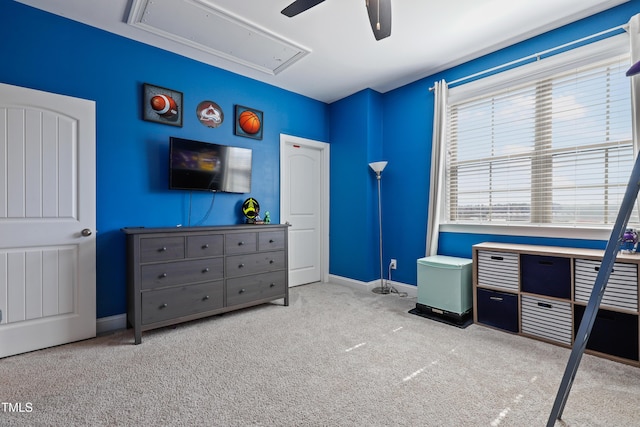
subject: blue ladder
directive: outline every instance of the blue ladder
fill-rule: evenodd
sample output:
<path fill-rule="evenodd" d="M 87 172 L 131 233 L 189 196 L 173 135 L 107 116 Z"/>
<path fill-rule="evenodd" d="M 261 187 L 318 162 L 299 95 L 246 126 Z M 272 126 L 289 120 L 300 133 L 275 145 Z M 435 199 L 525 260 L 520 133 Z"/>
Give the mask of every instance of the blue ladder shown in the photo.
<path fill-rule="evenodd" d="M 561 418 L 572 385 L 594 324 L 599 307 L 609 278 L 615 262 L 617 253 L 620 249 L 623 242 L 623 236 L 640 189 L 640 153 L 636 159 L 617 218 L 608 241 L 598 274 L 577 334 L 574 343 L 548 422 L 546 427 L 554 427 L 556 421 Z"/>

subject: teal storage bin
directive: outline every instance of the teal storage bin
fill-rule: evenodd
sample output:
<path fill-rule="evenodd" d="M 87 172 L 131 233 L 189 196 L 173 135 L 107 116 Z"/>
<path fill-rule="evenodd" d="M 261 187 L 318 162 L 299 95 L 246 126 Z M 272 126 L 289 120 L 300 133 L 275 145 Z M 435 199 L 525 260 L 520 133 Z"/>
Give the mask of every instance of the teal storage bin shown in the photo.
<path fill-rule="evenodd" d="M 418 283 L 417 298 L 418 306 L 424 306 L 433 312 L 460 317 L 471 312 L 473 303 L 472 296 L 472 260 L 463 258 L 437 255 L 423 258 L 417 260 L 417 275 Z"/>

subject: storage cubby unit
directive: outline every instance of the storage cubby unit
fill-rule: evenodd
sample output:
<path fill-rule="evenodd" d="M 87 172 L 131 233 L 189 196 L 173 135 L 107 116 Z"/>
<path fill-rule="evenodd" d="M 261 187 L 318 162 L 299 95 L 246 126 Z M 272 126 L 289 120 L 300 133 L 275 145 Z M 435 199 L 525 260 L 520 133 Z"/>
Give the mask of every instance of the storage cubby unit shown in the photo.
<path fill-rule="evenodd" d="M 604 254 L 603 250 L 530 245 L 508 244 L 487 242 L 473 246 L 473 310 L 475 323 L 566 347 L 572 346 L 597 276 Z M 586 349 L 588 353 L 640 367 L 638 288 L 638 270 L 640 263 L 640 254 L 621 253 L 617 255 Z"/>

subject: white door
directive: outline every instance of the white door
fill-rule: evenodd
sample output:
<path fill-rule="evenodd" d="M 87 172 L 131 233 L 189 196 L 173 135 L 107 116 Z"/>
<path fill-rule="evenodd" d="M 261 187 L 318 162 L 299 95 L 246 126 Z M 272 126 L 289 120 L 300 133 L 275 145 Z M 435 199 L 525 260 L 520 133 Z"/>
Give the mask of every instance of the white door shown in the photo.
<path fill-rule="evenodd" d="M 329 144 L 286 135 L 281 135 L 281 222 L 291 224 L 289 231 L 289 285 L 293 286 L 327 280 L 328 276 L 328 199 Z"/>
<path fill-rule="evenodd" d="M 0 358 L 12 355 L 93 337 L 96 331 L 95 270 L 95 102 L 23 88 L 0 83 Z"/>

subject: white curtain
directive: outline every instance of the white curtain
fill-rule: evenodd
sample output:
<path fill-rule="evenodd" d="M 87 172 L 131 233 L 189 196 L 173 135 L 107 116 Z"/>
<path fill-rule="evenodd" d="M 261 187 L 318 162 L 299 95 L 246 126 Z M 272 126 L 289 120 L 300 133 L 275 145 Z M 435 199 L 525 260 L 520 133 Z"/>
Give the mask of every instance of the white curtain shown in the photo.
<path fill-rule="evenodd" d="M 639 138 L 640 130 L 640 117 L 638 117 L 638 113 L 640 113 L 640 109 L 638 106 L 638 102 L 640 102 L 640 75 L 637 75 L 631 78 L 631 99 L 632 103 L 631 107 L 632 113 L 632 126 L 633 130 L 632 134 L 634 151 L 634 155 L 637 157 L 640 152 Z M 631 64 L 634 64 L 640 61 L 640 14 L 636 14 L 629 21 L 627 30 L 629 34 L 630 44 Z M 640 197 L 636 197 L 636 207 L 640 215 Z"/>
<path fill-rule="evenodd" d="M 448 91 L 448 86 L 446 81 L 442 80 L 434 84 L 434 112 L 430 182 L 426 244 L 426 256 L 432 256 L 437 254 L 438 250 L 438 243 L 440 219 L 442 202 L 442 188 L 444 181 L 446 138 L 446 130 Z"/>

